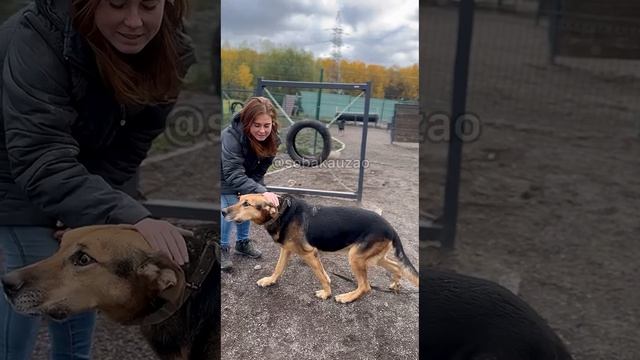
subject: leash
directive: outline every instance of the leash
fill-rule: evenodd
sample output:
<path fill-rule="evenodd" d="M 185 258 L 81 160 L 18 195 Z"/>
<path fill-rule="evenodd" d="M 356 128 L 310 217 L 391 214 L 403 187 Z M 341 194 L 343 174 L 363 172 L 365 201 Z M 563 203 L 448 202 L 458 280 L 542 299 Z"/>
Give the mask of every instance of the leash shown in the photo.
<path fill-rule="evenodd" d="M 398 290 L 384 289 L 374 285 L 371 285 L 371 288 L 376 290 L 378 291 L 398 294 L 401 292 Z M 353 283 L 355 284 L 354 280 L 345 276 L 332 271 L 331 273 L 337 277 L 349 282 Z M 408 291 L 401 291 L 404 293 L 417 294 L 420 292 L 418 291 L 412 291 L 406 290 Z"/>

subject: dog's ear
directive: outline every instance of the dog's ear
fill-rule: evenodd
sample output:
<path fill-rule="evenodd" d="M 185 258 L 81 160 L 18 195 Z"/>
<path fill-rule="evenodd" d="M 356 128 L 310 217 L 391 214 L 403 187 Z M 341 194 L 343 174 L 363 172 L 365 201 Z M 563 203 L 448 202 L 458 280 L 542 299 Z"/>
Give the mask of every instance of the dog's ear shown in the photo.
<path fill-rule="evenodd" d="M 277 213 L 277 208 L 270 203 L 266 203 L 266 204 L 264 207 L 264 208 L 268 213 L 271 216 L 275 216 Z"/>
<path fill-rule="evenodd" d="M 173 304 L 179 304 L 184 293 L 185 287 L 185 274 L 181 267 L 163 254 L 154 254 L 148 256 L 146 260 L 137 268 L 137 273 L 147 280 L 147 290 L 151 293 L 157 293 L 159 297 Z"/>

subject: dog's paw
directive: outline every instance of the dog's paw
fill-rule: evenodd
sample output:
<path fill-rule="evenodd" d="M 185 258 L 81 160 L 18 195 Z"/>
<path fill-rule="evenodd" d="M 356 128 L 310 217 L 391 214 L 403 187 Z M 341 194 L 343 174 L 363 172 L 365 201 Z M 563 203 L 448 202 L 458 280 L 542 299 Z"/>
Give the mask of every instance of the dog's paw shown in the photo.
<path fill-rule="evenodd" d="M 324 300 L 328 299 L 331 295 L 331 293 L 330 291 L 328 292 L 324 290 L 319 290 L 315 292 L 315 295 L 319 298 Z"/>
<path fill-rule="evenodd" d="M 389 289 L 393 291 L 394 293 L 398 294 L 400 291 L 400 287 L 401 287 L 399 282 L 393 282 L 389 285 Z"/>
<path fill-rule="evenodd" d="M 351 294 L 347 293 L 343 294 L 342 294 L 335 296 L 335 300 L 336 302 L 346 304 L 344 303 L 349 303 L 355 300 Z"/>
<path fill-rule="evenodd" d="M 360 296 L 354 295 L 354 293 L 353 292 L 350 292 L 346 293 L 338 295 L 335 296 L 336 301 L 342 304 L 346 304 L 356 300 Z"/>
<path fill-rule="evenodd" d="M 262 286 L 260 287 L 265 287 L 273 285 L 276 281 L 270 277 L 266 277 L 262 278 L 257 281 L 257 285 Z"/>

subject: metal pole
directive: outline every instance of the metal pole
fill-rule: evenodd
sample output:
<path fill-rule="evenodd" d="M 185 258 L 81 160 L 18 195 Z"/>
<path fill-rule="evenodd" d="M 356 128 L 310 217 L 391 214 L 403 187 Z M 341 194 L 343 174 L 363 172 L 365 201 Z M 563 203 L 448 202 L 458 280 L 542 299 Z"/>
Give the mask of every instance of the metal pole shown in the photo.
<path fill-rule="evenodd" d="M 262 77 L 258 79 L 256 84 L 256 88 L 254 92 L 255 94 L 255 96 L 261 96 L 263 95 L 264 87 L 263 83 L 264 77 L 263 79 Z"/>
<path fill-rule="evenodd" d="M 318 94 L 316 108 L 316 114 L 315 118 L 318 122 L 319 121 L 319 117 L 321 100 L 321 95 L 322 89 L 319 89 Z M 315 156 L 317 149 L 317 143 L 318 131 L 314 132 L 314 138 L 313 153 Z M 320 71 L 320 77 L 319 82 L 323 82 L 323 68 L 321 68 Z"/>
<path fill-rule="evenodd" d="M 369 116 L 369 112 L 371 92 L 371 81 L 367 82 L 364 90 L 365 92 L 364 106 L 363 117 L 363 127 L 360 158 L 361 160 L 359 170 L 358 184 L 357 193 L 357 200 L 359 204 L 362 200 L 363 185 L 365 157 L 366 153 L 366 145 L 368 128 Z"/>
<path fill-rule="evenodd" d="M 560 31 L 559 27 L 562 20 L 561 15 L 562 8 L 560 0 L 552 0 L 551 8 L 552 8 L 551 12 L 549 16 L 549 36 L 550 46 L 549 59 L 549 63 L 555 65 L 558 48 L 558 38 L 560 35 Z"/>
<path fill-rule="evenodd" d="M 453 249 L 455 241 L 458 210 L 458 205 L 461 159 L 462 151 L 462 142 L 457 133 L 457 122 L 466 111 L 466 104 L 469 64 L 473 25 L 474 0 L 461 0 L 459 7 L 458 34 L 455 63 L 452 105 L 452 117 L 450 123 L 450 137 L 448 155 L 448 162 L 445 192 L 444 215 L 444 226 L 440 241 L 444 249 Z"/>
<path fill-rule="evenodd" d="M 317 101 L 316 108 L 316 112 L 315 119 L 318 120 L 319 120 L 319 116 L 321 103 L 321 95 L 322 91 L 321 87 L 318 91 Z M 322 67 L 320 70 L 320 77 L 319 82 L 323 82 L 323 78 L 324 70 Z"/>

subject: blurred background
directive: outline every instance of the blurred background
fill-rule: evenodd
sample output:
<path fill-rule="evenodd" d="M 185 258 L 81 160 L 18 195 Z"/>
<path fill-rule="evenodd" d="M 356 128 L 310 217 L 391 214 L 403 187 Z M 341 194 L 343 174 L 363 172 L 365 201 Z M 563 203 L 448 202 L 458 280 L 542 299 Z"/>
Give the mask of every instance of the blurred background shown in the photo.
<path fill-rule="evenodd" d="M 454 79 L 460 1 L 439 0 L 420 3 L 420 99 L 422 115 L 420 153 L 420 223 L 434 232 L 421 238 L 422 265 L 449 269 L 495 280 L 517 293 L 543 315 L 569 346 L 576 359 L 636 359 L 640 351 L 640 339 L 631 335 L 640 325 L 640 295 L 635 284 L 640 265 L 634 254 L 640 253 L 638 212 L 640 208 L 640 102 L 640 3 L 627 1 L 476 0 L 471 22 L 465 22 L 471 33 L 468 73 L 466 107 L 467 127 L 461 145 L 459 183 L 447 182 L 449 143 L 444 133 L 453 119 Z M 449 204 L 457 209 L 457 219 L 444 212 L 446 187 L 459 189 L 459 199 Z M 439 231 L 453 222 L 456 232 Z"/>

